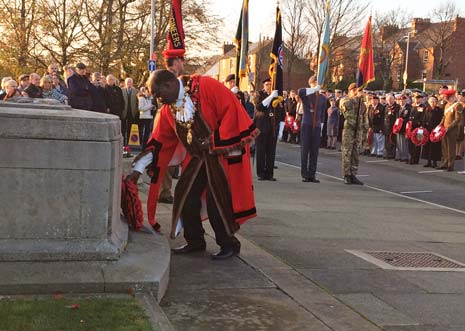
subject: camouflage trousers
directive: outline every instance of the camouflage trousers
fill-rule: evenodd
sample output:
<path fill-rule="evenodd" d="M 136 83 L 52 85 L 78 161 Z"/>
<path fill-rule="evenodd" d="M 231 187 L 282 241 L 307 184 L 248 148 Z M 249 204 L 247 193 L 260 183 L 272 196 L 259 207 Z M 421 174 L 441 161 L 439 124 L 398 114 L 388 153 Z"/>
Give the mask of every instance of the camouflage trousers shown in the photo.
<path fill-rule="evenodd" d="M 362 132 L 358 131 L 356 136 L 353 128 L 347 128 L 345 127 L 343 131 L 342 138 L 342 143 L 341 147 L 342 153 L 342 175 L 347 176 L 356 175 L 357 173 L 359 162 L 359 149 L 361 145 Z"/>

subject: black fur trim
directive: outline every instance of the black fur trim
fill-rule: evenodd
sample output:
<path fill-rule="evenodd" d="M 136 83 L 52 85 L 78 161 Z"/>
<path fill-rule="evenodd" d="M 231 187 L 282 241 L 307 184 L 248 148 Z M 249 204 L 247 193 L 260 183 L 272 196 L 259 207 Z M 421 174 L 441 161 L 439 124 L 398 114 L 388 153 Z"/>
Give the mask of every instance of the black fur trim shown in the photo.
<path fill-rule="evenodd" d="M 244 138 L 250 136 L 250 135 L 256 128 L 255 123 L 252 123 L 248 129 L 243 131 L 237 136 L 224 140 L 222 140 L 219 134 L 219 129 L 215 130 L 214 135 L 215 146 L 218 147 L 222 147 L 237 144 Z"/>
<path fill-rule="evenodd" d="M 256 209 L 254 206 L 254 208 L 247 210 L 236 213 L 234 213 L 234 215 L 235 219 L 237 219 L 249 216 L 256 214 Z"/>

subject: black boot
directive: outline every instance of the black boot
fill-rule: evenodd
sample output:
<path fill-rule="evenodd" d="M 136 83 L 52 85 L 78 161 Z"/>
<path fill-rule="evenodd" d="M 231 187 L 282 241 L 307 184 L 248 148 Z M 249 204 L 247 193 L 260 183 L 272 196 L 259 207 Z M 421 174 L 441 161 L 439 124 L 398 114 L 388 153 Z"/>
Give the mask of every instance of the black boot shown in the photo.
<path fill-rule="evenodd" d="M 362 182 L 354 175 L 351 176 L 352 182 L 352 184 L 359 185 L 364 185 L 363 182 Z"/>
<path fill-rule="evenodd" d="M 352 184 L 352 177 L 348 175 L 346 176 L 344 176 L 344 184 Z"/>

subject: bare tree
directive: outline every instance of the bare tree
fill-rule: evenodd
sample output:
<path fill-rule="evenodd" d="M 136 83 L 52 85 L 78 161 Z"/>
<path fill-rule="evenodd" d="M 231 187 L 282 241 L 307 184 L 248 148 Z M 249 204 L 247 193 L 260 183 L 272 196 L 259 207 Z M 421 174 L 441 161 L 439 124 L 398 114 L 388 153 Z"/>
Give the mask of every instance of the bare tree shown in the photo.
<path fill-rule="evenodd" d="M 447 56 L 447 50 L 452 46 L 451 37 L 453 30 L 453 20 L 459 15 L 459 11 L 453 1 L 445 1 L 431 11 L 430 16 L 433 21 L 435 26 L 425 32 L 427 40 L 432 44 L 434 51 L 434 58 L 435 78 L 441 79 L 451 59 Z"/>
<path fill-rule="evenodd" d="M 289 78 L 287 81 L 287 89 L 290 89 L 292 77 L 292 69 L 295 62 L 299 57 L 302 58 L 309 52 L 310 45 L 312 40 L 310 32 L 310 25 L 305 18 L 304 10 L 306 5 L 306 0 L 287 0 L 284 4 L 284 10 L 283 29 L 287 37 L 285 41 L 285 45 L 288 51 L 288 56 L 286 57 L 287 71 L 289 74 Z"/>
<path fill-rule="evenodd" d="M 383 81 L 383 90 L 390 90 L 392 87 L 392 67 L 399 52 L 400 48 L 396 46 L 398 40 L 403 36 L 405 32 L 404 30 L 411 21 L 412 14 L 404 8 L 399 7 L 382 13 L 377 12 L 374 17 L 373 21 L 375 52 L 375 61 L 377 68 L 377 73 L 380 74 Z"/>
<path fill-rule="evenodd" d="M 4 46 L 0 52 L 0 57 L 9 59 L 12 73 L 16 74 L 20 69 L 23 70 L 29 64 L 31 51 L 34 49 L 33 37 L 32 32 L 35 28 L 37 12 L 37 4 L 36 0 L 0 0 L 0 25 L 3 29 L 2 36 Z M 17 61 L 10 61 L 13 57 Z"/>
<path fill-rule="evenodd" d="M 328 70 L 328 74 L 333 71 L 333 65 L 331 55 L 332 50 L 338 47 L 342 47 L 352 39 L 346 37 L 358 35 L 363 27 L 361 22 L 367 19 L 367 14 L 368 4 L 362 0 L 330 0 L 330 26 L 331 30 L 330 35 L 330 49 Z M 320 47 L 323 30 L 324 29 L 326 0 L 311 0 L 306 3 L 305 15 L 307 20 L 310 25 L 312 30 L 317 37 L 314 47 L 315 51 L 314 54 L 317 54 Z M 339 38 L 341 36 L 344 38 Z"/>

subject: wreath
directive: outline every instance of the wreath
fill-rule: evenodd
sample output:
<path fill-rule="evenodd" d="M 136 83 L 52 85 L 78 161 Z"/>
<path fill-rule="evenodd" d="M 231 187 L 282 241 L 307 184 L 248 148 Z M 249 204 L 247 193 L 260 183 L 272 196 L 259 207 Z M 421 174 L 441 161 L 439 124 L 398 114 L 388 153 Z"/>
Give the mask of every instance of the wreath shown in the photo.
<path fill-rule="evenodd" d="M 410 139 L 415 146 L 422 146 L 426 144 L 428 142 L 429 138 L 429 132 L 426 128 L 420 127 L 415 129 L 411 132 L 411 134 Z"/>
<path fill-rule="evenodd" d="M 446 133 L 446 129 L 443 125 L 439 125 L 434 129 L 433 129 L 431 133 L 429 138 L 431 142 L 436 143 L 434 142 L 438 142 L 442 140 Z"/>
<path fill-rule="evenodd" d="M 123 175 L 122 180 L 122 184 L 121 205 L 123 213 L 130 227 L 135 230 L 139 230 L 142 226 L 144 220 L 141 201 L 139 197 L 137 185 L 132 181 Z"/>
<path fill-rule="evenodd" d="M 403 124 L 404 119 L 400 117 L 398 118 L 397 118 L 393 127 L 392 133 L 393 132 L 395 134 L 399 134 Z"/>
<path fill-rule="evenodd" d="M 406 125 L 405 134 L 405 135 L 407 139 L 411 138 L 412 132 L 412 121 L 408 121 Z"/>
<path fill-rule="evenodd" d="M 285 128 L 290 129 L 291 129 L 295 120 L 293 116 L 289 115 L 287 115 L 285 119 Z"/>
<path fill-rule="evenodd" d="M 298 134 L 300 131 L 300 122 L 298 121 L 294 121 L 292 125 L 291 130 L 293 134 Z"/>

